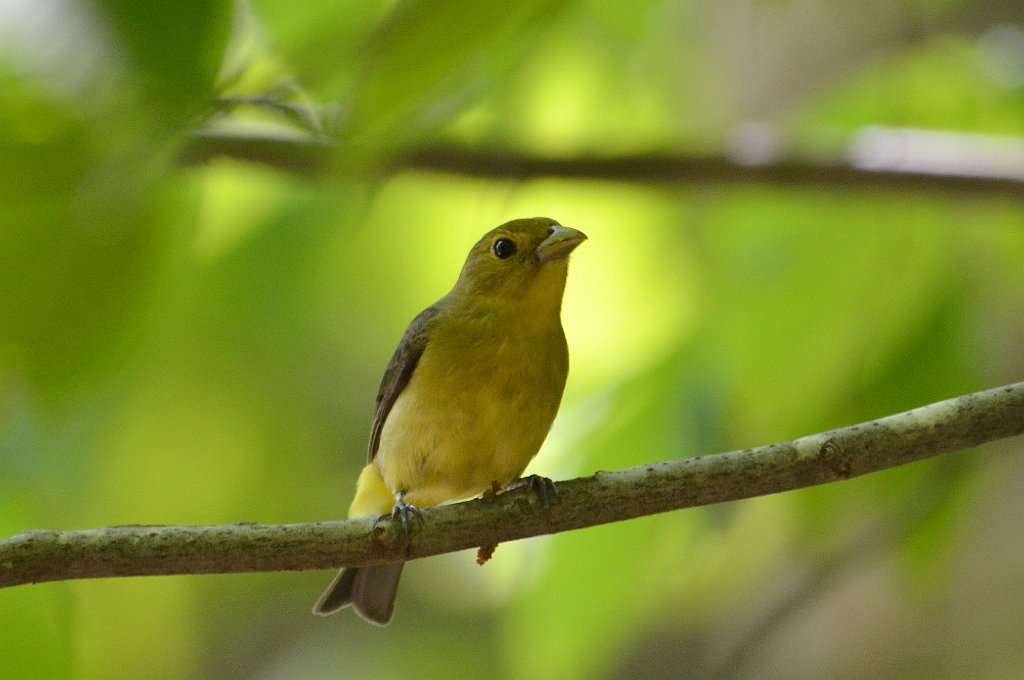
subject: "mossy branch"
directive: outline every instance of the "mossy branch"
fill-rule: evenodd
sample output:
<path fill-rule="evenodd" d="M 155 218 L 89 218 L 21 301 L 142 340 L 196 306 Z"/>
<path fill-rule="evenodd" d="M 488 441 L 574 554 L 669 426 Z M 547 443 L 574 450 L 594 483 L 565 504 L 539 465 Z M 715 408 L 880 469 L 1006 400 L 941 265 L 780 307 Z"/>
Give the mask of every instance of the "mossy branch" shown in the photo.
<path fill-rule="evenodd" d="M 424 510 L 408 537 L 390 520 L 363 519 L 288 525 L 239 524 L 223 526 L 122 526 L 76 531 L 29 530 L 0 542 L 0 587 L 69 579 L 123 576 L 255 572 L 316 569 L 411 559 L 602 524 L 668 511 L 753 497 L 842 480 L 1024 433 L 1024 386 L 1023 382 L 945 400 L 906 412 L 781 443 L 744 450 L 650 464 L 556 483 L 556 502 L 546 510 L 527 488 L 497 496 L 493 501 L 477 500 Z"/>

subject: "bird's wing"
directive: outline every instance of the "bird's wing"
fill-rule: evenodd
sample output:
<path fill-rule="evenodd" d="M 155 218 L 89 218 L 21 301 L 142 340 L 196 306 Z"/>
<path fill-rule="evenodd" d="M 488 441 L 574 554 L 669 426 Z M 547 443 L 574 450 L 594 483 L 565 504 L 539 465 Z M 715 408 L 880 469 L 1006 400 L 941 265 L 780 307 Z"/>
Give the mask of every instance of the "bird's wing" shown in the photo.
<path fill-rule="evenodd" d="M 368 450 L 368 460 L 372 461 L 376 456 L 384 423 L 399 395 L 408 384 L 428 342 L 428 331 L 440 310 L 435 306 L 431 306 L 420 313 L 408 326 L 384 373 L 377 397 Z"/>

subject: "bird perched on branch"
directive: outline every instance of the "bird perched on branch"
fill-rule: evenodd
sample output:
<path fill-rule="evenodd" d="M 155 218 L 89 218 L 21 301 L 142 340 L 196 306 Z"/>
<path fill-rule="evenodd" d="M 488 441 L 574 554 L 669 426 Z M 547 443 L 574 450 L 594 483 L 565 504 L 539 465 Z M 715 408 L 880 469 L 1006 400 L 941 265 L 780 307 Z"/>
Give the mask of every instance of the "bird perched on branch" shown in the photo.
<path fill-rule="evenodd" d="M 474 245 L 452 290 L 413 319 L 388 365 L 378 392 L 368 451 L 369 462 L 361 472 L 348 517 L 390 513 L 404 524 L 415 509 L 475 496 L 516 482 L 545 439 L 559 407 L 568 371 L 568 352 L 560 315 L 570 253 L 588 237 L 547 217 L 512 220 L 488 232 Z M 313 608 L 315 613 L 325 616 L 350 605 L 366 620 L 383 626 L 392 618 L 403 562 L 343 569 Z"/>

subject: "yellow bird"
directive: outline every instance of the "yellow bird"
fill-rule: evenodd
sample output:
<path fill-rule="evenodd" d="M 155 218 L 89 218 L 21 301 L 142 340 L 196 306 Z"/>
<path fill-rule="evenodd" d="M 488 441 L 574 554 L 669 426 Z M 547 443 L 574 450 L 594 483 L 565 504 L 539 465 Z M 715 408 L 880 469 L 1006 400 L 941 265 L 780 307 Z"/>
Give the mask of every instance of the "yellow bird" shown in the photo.
<path fill-rule="evenodd" d="M 587 236 L 549 218 L 511 220 L 487 233 L 472 247 L 453 290 L 413 319 L 387 367 L 378 393 L 368 449 L 368 463 L 360 474 L 348 517 L 388 514 L 403 520 L 415 509 L 467 498 L 516 482 L 545 439 L 559 407 L 568 371 L 568 349 L 559 316 L 570 254 Z M 392 617 L 403 562 L 373 566 L 343 569 L 313 608 L 314 614 L 327 615 L 350 605 L 366 620 L 384 626 Z"/>

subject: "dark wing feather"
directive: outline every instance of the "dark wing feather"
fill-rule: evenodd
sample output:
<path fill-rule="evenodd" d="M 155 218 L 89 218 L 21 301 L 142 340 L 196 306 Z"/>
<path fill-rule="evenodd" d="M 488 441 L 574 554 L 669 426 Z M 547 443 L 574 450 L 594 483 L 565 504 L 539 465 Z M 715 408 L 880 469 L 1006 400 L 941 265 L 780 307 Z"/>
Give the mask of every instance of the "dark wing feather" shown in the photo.
<path fill-rule="evenodd" d="M 371 430 L 368 451 L 368 460 L 372 461 L 376 455 L 380 442 L 381 432 L 386 419 L 399 395 L 409 382 L 419 360 L 427 346 L 429 329 L 440 311 L 435 305 L 420 313 L 410 324 L 406 330 L 386 369 L 377 395 L 374 418 Z"/>

